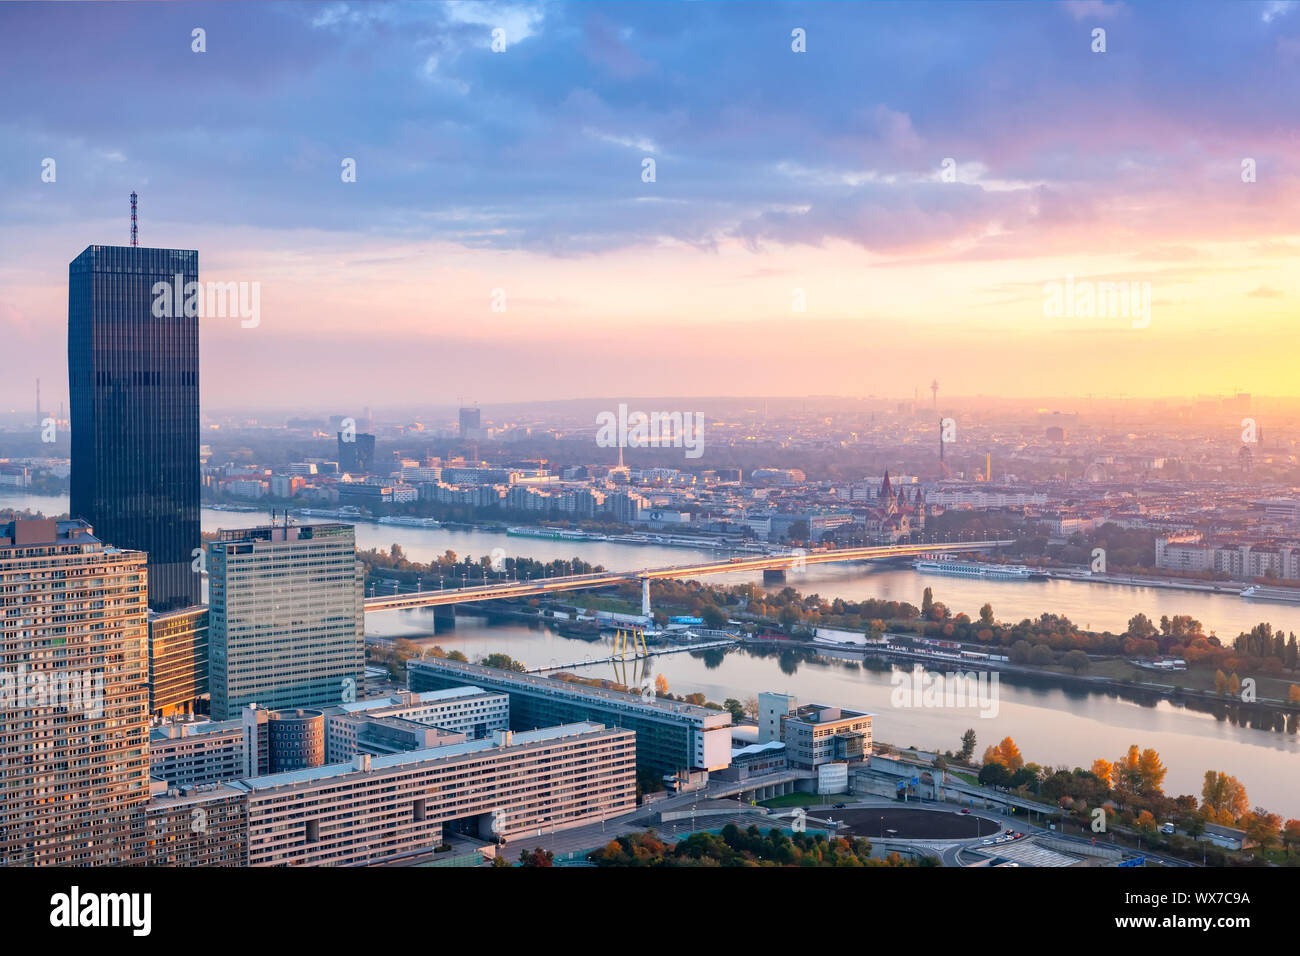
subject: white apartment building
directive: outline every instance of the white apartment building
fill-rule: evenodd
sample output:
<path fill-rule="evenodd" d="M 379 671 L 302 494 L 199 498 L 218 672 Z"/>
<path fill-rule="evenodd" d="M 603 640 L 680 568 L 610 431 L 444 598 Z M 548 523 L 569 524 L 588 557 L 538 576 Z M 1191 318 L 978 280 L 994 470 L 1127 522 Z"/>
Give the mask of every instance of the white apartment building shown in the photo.
<path fill-rule="evenodd" d="M 635 733 L 589 721 L 526 732 L 500 732 L 488 739 L 378 757 L 358 753 L 351 763 L 329 765 L 231 782 L 230 787 L 246 794 L 248 866 L 353 865 L 382 862 L 434 850 L 446 832 L 463 832 L 485 839 L 565 829 L 617 816 L 635 808 Z"/>
<path fill-rule="evenodd" d="M 389 696 L 341 704 L 326 711 L 326 763 L 346 761 L 355 753 L 358 723 L 350 718 L 361 716 L 373 718 L 396 717 L 455 733 L 462 733 L 469 741 L 483 739 L 498 731 L 509 730 L 509 698 L 507 694 L 489 692 L 474 685 L 420 693 L 404 692 Z"/>

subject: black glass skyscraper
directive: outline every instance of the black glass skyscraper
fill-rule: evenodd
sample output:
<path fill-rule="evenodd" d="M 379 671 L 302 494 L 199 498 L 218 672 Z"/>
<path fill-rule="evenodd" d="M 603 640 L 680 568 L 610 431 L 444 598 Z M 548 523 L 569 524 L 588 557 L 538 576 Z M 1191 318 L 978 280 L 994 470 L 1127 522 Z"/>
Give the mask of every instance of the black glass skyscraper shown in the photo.
<path fill-rule="evenodd" d="M 198 375 L 198 317 L 182 308 L 185 285 L 198 282 L 198 251 L 92 245 L 70 263 L 68 340 L 71 444 L 71 516 L 89 521 L 97 538 L 112 546 L 148 552 L 149 605 L 160 612 L 200 603 L 201 577 L 194 569 L 194 551 L 201 546 Z"/>

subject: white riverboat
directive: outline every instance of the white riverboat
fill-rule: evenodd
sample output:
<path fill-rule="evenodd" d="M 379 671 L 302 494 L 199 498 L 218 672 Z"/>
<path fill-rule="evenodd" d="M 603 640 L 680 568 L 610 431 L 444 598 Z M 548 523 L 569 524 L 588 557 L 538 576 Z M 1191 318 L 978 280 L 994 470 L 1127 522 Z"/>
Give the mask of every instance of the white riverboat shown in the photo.
<path fill-rule="evenodd" d="M 933 573 L 960 577 L 999 580 L 1025 580 L 1044 576 L 1039 572 L 1026 566 L 1016 565 L 996 565 L 941 558 L 920 558 L 912 562 L 912 567 L 919 572 Z"/>

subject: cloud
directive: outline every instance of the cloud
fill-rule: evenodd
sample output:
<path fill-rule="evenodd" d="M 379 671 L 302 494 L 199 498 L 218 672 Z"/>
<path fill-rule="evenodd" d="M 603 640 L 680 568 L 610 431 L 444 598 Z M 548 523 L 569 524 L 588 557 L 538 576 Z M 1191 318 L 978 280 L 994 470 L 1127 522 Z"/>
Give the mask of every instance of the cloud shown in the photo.
<path fill-rule="evenodd" d="M 1251 290 L 1247 295 L 1252 298 L 1276 299 L 1285 297 L 1285 293 L 1280 290 L 1264 285 Z"/>
<path fill-rule="evenodd" d="M 1265 23 L 1271 23 L 1275 20 L 1290 13 L 1296 8 L 1297 4 L 1292 0 L 1270 0 L 1265 5 L 1261 13 L 1261 20 Z"/>
<path fill-rule="evenodd" d="M 1061 5 L 1076 21 L 1091 20 L 1106 20 L 1114 18 L 1123 12 L 1125 8 L 1124 4 L 1120 2 L 1107 3 L 1102 0 L 1065 0 Z"/>

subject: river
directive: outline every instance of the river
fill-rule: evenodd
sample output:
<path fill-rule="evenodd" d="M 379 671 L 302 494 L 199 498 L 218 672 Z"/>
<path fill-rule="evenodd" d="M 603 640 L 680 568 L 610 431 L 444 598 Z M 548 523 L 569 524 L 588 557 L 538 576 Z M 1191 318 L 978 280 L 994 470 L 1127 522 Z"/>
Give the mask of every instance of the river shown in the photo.
<path fill-rule="evenodd" d="M 957 749 L 964 729 L 975 728 L 980 750 L 1010 734 L 1028 761 L 1086 767 L 1099 756 L 1114 761 L 1133 743 L 1158 750 L 1168 769 L 1165 792 L 1199 794 L 1204 771 L 1214 769 L 1239 777 L 1253 802 L 1290 817 L 1300 817 L 1300 739 L 1296 734 L 1257 729 L 1163 700 L 1136 702 L 1113 694 L 1067 690 L 1037 681 L 1000 681 L 996 716 L 982 717 L 976 709 L 893 708 L 889 672 L 821 658 L 805 659 L 793 654 L 761 656 L 747 650 L 660 655 L 651 662 L 650 672 L 664 675 L 673 694 L 703 692 L 709 700 L 742 699 L 764 690 L 790 692 L 800 699 L 875 712 L 875 734 L 880 740 L 927 749 Z M 926 585 L 953 611 L 975 615 L 986 600 L 1000 620 L 1017 620 L 1047 612 L 1063 614 L 1084 628 L 1120 632 L 1139 610 L 1157 622 L 1162 615 L 1189 614 L 1226 639 L 1266 619 L 1278 629 L 1300 631 L 1300 606 L 1248 602 L 1232 595 L 1067 581 L 980 581 L 920 574 L 908 568 L 853 564 L 813 566 L 789 578 L 787 585 L 831 599 L 860 600 L 871 597 L 919 603 Z M 358 548 L 401 546 L 411 560 L 426 561 L 450 549 L 460 556 L 488 556 L 494 548 L 540 560 L 578 558 L 618 570 L 689 563 L 716 557 L 702 549 L 516 537 L 486 531 L 412 528 L 361 522 L 357 526 Z M 373 635 L 406 636 L 465 652 L 471 659 L 502 651 L 535 667 L 607 656 L 609 643 L 570 639 L 523 622 L 491 623 L 479 616 L 461 614 L 454 629 L 434 637 L 431 610 L 369 614 L 366 629 Z M 204 510 L 203 529 L 244 527 L 266 519 L 267 514 Z M 3 494 L 0 506 L 62 513 L 66 498 Z M 710 583 L 760 582 L 761 574 L 710 575 Z M 613 678 L 626 676 L 607 663 L 574 669 Z"/>

